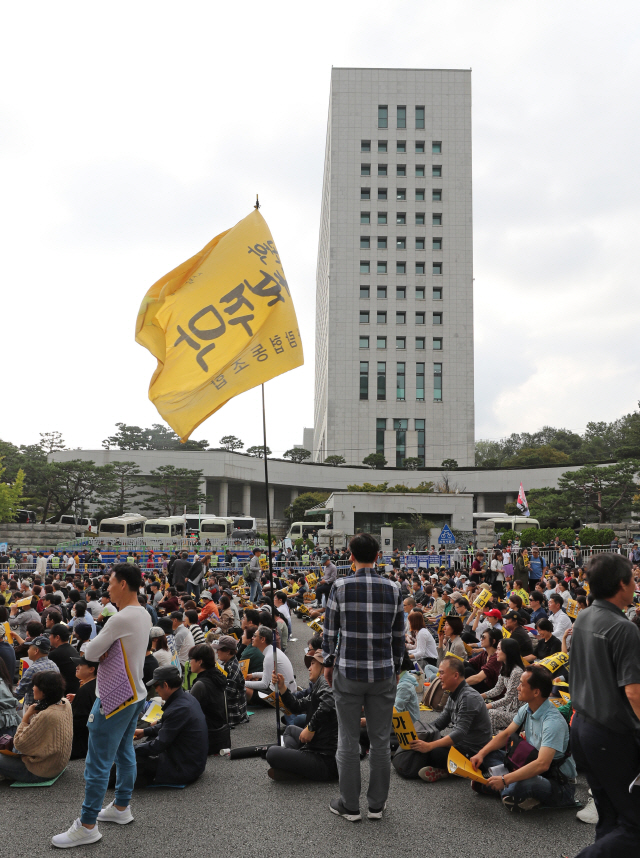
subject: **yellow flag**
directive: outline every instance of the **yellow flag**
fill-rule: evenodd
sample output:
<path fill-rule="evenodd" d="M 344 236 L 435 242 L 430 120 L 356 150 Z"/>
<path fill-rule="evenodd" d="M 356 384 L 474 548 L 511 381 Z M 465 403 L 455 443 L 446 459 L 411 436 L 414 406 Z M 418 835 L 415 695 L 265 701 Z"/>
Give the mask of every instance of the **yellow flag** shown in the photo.
<path fill-rule="evenodd" d="M 156 282 L 144 296 L 136 322 L 136 341 L 148 349 L 159 362 L 150 384 L 149 397 L 161 415 L 185 442 L 196 427 L 235 396 L 304 363 L 303 350 L 294 307 L 279 255 L 266 222 L 257 209 L 232 228 L 217 236 L 201 251 Z"/>

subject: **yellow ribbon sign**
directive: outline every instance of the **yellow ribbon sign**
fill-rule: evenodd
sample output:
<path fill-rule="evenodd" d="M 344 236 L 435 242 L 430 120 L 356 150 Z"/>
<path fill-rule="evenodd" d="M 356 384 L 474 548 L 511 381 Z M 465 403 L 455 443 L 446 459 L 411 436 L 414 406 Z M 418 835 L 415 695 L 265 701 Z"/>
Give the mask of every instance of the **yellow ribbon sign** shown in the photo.
<path fill-rule="evenodd" d="M 537 663 L 546 668 L 552 673 L 554 673 L 563 666 L 567 664 L 569 660 L 569 654 L 560 652 L 545 658 L 537 662 Z"/>
<path fill-rule="evenodd" d="M 393 729 L 401 748 L 405 749 L 409 747 L 410 742 L 417 740 L 417 735 L 415 731 L 412 719 L 408 711 L 398 712 L 394 707 L 393 714 Z"/>
<path fill-rule="evenodd" d="M 235 396 L 304 363 L 303 350 L 295 311 L 279 254 L 267 225 L 259 211 L 255 210 L 234 227 L 216 236 L 205 248 L 156 282 L 144 296 L 136 322 L 136 340 L 153 354 L 158 362 L 149 387 L 149 397 L 161 415 L 185 442 L 196 427 Z"/>

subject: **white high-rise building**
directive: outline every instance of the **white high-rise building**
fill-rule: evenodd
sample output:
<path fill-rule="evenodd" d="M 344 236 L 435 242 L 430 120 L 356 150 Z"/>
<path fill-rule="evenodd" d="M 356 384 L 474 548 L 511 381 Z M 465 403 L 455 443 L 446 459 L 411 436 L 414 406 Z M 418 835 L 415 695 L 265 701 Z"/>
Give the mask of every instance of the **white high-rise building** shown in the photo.
<path fill-rule="evenodd" d="M 471 73 L 466 70 L 372 69 L 332 68 L 317 274 L 316 368 L 313 460 L 324 461 L 328 455 L 343 455 L 348 464 L 360 464 L 369 453 L 383 452 L 390 466 L 402 466 L 403 459 L 419 457 L 426 466 L 439 466 L 444 459 L 455 459 L 460 466 L 474 465 L 474 398 L 471 107 Z"/>

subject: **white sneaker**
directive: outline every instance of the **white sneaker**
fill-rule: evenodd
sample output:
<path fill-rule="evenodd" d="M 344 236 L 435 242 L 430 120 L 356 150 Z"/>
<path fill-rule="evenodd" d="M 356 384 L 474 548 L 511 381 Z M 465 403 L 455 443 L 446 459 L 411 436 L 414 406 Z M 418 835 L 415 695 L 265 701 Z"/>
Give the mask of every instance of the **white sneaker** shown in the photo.
<path fill-rule="evenodd" d="M 88 829 L 83 826 L 79 818 L 77 818 L 67 832 L 54 836 L 51 841 L 52 845 L 61 848 L 68 848 L 80 846 L 96 842 L 100 840 L 102 836 L 96 823 L 93 829 Z"/>
<path fill-rule="evenodd" d="M 592 797 L 583 809 L 577 812 L 576 817 L 585 823 L 594 825 L 598 823 L 599 819 L 599 816 L 596 808 L 594 799 Z"/>
<path fill-rule="evenodd" d="M 123 811 L 119 810 L 114 806 L 114 802 L 111 802 L 108 806 L 102 809 L 97 816 L 98 821 L 113 822 L 123 825 L 132 822 L 134 819 L 129 805 Z"/>

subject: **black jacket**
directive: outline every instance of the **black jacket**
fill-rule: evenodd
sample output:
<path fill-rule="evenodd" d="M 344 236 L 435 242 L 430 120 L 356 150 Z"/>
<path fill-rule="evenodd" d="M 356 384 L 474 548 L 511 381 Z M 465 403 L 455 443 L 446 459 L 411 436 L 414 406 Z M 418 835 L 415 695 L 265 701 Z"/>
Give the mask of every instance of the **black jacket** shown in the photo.
<path fill-rule="evenodd" d="M 79 687 L 72 704 L 73 732 L 71 759 L 85 758 L 88 750 L 88 719 L 96 698 L 96 680 L 94 679 Z"/>
<path fill-rule="evenodd" d="M 338 737 L 338 725 L 333 692 L 325 678 L 322 674 L 314 683 L 310 695 L 298 699 L 289 689 L 282 696 L 282 703 L 294 714 L 304 714 L 308 716 L 307 726 L 310 731 L 315 733 L 311 741 L 302 745 L 301 749 L 332 756 L 336 754 Z"/>
<path fill-rule="evenodd" d="M 175 587 L 186 584 L 186 582 L 190 577 L 192 564 L 188 560 L 178 559 L 173 566 L 172 575 L 172 585 Z"/>
<path fill-rule="evenodd" d="M 208 733 L 210 754 L 220 750 L 220 728 L 224 727 L 227 723 L 225 699 L 225 691 L 227 680 L 220 670 L 214 667 L 197 675 L 190 693 L 199 703 L 205 716 Z"/>
<path fill-rule="evenodd" d="M 144 729 L 144 735 L 152 740 L 136 746 L 136 754 L 143 757 L 154 756 L 159 757 L 155 782 L 161 784 L 187 784 L 193 782 L 204 772 L 208 753 L 208 734 L 206 720 L 198 701 L 179 687 L 165 703 L 162 717 L 159 723 Z"/>
<path fill-rule="evenodd" d="M 75 675 L 76 664 L 70 659 L 78 657 L 78 652 L 70 643 L 65 643 L 57 648 L 52 648 L 48 656 L 53 663 L 56 664 L 66 683 L 66 693 L 77 693 L 79 686 L 79 681 Z"/>

